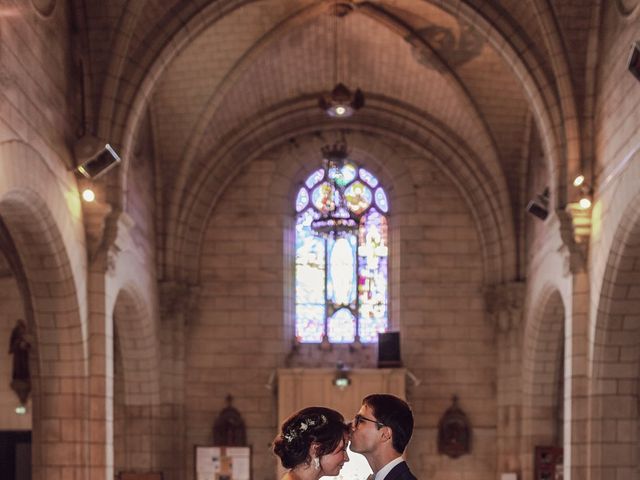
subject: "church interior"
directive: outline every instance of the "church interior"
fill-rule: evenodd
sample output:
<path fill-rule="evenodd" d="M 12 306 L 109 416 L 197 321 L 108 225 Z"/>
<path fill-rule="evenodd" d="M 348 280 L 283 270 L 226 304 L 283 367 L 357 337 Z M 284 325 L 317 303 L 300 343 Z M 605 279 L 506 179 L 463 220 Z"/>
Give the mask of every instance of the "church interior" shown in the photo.
<path fill-rule="evenodd" d="M 353 418 L 364 394 L 387 390 L 408 399 L 416 424 L 405 458 L 422 480 L 627 480 L 640 478 L 640 77 L 640 0 L 1 0 L 0 15 L 0 344 L 5 351 L 0 367 L 0 469 L 7 480 L 276 480 L 281 474 L 270 446 L 281 422 L 293 409 L 322 402 Z M 198 453 L 212 447 L 249 449 L 236 463 L 206 465 Z M 236 429 L 216 429 L 225 421 Z"/>

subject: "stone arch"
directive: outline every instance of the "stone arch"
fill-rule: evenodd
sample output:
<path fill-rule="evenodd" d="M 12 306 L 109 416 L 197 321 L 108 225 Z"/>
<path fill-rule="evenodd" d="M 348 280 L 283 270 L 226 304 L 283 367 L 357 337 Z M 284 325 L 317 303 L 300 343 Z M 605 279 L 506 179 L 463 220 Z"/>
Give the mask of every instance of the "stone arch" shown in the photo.
<path fill-rule="evenodd" d="M 593 342 L 593 356 L 591 364 L 590 407 L 590 444 L 589 461 L 592 480 L 636 478 L 640 473 L 640 461 L 637 450 L 640 433 L 640 415 L 638 411 L 640 404 L 640 213 L 639 207 L 640 195 L 636 195 L 625 210 L 615 234 L 609 253 L 599 294 Z"/>
<path fill-rule="evenodd" d="M 35 478 L 47 478 L 74 471 L 83 476 L 86 460 L 82 434 L 68 439 L 63 433 L 69 429 L 78 432 L 86 431 L 87 397 L 86 393 L 87 359 L 87 344 L 78 304 L 70 265 L 60 235 L 44 201 L 33 192 L 13 191 L 0 197 L 0 214 L 14 240 L 31 294 L 32 318 L 27 320 L 36 340 L 33 373 L 33 439 L 32 460 Z"/>
<path fill-rule="evenodd" d="M 538 445 L 562 447 L 563 432 L 561 423 L 563 402 L 565 321 L 567 314 L 562 296 L 557 287 L 547 284 L 532 301 L 535 306 L 525 328 L 523 362 L 523 394 L 521 463 L 523 479 L 533 479 L 533 448 Z"/>
<path fill-rule="evenodd" d="M 0 144 L 0 156 L 4 160 L 0 177 L 0 215 L 15 245 L 19 266 L 24 273 L 30 298 L 25 300 L 31 313 L 27 323 L 35 338 L 32 375 L 33 379 L 33 413 L 32 462 L 34 479 L 68 476 L 85 477 L 88 460 L 88 451 L 84 439 L 89 427 L 87 423 L 88 413 L 88 350 L 86 316 L 87 305 L 79 300 L 86 283 L 86 262 L 81 222 L 77 221 L 80 215 L 79 199 L 72 176 L 67 173 L 54 173 L 36 151 L 20 141 L 8 141 Z M 71 437 L 65 432 L 75 432 Z"/>
<path fill-rule="evenodd" d="M 84 227 L 81 221 L 82 213 L 81 203 L 74 175 L 65 169 L 55 170 L 49 167 L 49 162 L 30 146 L 19 140 L 0 141 L 0 156 L 2 163 L 0 173 L 0 199 L 8 195 L 12 195 L 23 203 L 33 198 L 47 206 L 46 212 L 52 228 L 56 229 L 62 243 L 56 251 L 67 256 L 69 278 L 74 282 L 75 299 L 82 322 L 82 331 L 84 336 L 86 330 L 87 304 L 80 299 L 87 282 L 86 276 L 87 264 Z"/>
<path fill-rule="evenodd" d="M 239 169 L 271 148 L 296 136 L 317 132 L 337 130 L 348 125 L 348 131 L 366 132 L 374 137 L 385 138 L 389 141 L 411 146 L 416 152 L 435 161 L 458 187 L 476 220 L 484 253 L 486 282 L 499 283 L 513 277 L 515 249 L 508 202 L 505 197 L 504 179 L 493 178 L 457 136 L 407 110 L 401 110 L 391 115 L 391 106 L 384 104 L 378 106 L 374 103 L 368 107 L 368 112 L 353 119 L 348 124 L 322 123 L 309 124 L 305 111 L 313 106 L 279 112 L 280 123 L 275 121 L 262 128 L 250 125 L 233 139 L 229 139 L 224 150 L 214 152 L 221 159 L 210 163 L 211 167 L 201 175 L 200 184 L 192 186 L 189 202 L 181 207 L 182 215 L 171 227 L 172 242 L 168 242 L 169 248 L 168 257 L 174 256 L 172 263 L 177 270 L 176 275 L 191 282 L 197 282 L 197 261 L 204 224 L 218 194 L 223 191 Z M 387 106 L 386 115 L 381 118 L 374 114 L 383 105 Z M 408 122 L 413 126 L 409 131 Z M 211 192 L 216 192 L 212 198 Z"/>
<path fill-rule="evenodd" d="M 229 0 L 229 2 L 204 5 L 185 4 L 184 11 L 173 12 L 166 26 L 172 33 L 145 46 L 143 59 L 134 60 L 128 49 L 128 42 L 124 41 L 120 44 L 121 51 L 114 52 L 113 56 L 119 58 L 129 58 L 134 70 L 129 71 L 118 61 L 107 77 L 116 79 L 105 94 L 105 101 L 114 102 L 118 95 L 120 78 L 129 76 L 127 86 L 126 99 L 119 99 L 120 106 L 102 107 L 113 112 L 111 124 L 101 128 L 101 132 L 117 140 L 123 147 L 123 157 L 127 158 L 133 146 L 134 137 L 155 84 L 175 55 L 206 28 L 220 18 L 227 12 L 245 5 L 246 1 Z M 440 4 L 442 8 L 452 14 L 461 16 L 475 25 L 512 69 L 522 84 L 531 104 L 543 141 L 545 156 L 549 162 L 556 202 L 563 206 L 565 199 L 564 182 L 565 160 L 562 153 L 562 146 L 570 141 L 566 132 L 559 132 L 567 122 L 574 126 L 572 109 L 564 110 L 553 90 L 553 82 L 548 79 L 537 55 L 528 45 L 526 35 L 500 13 L 495 11 L 488 12 L 485 18 L 467 4 L 451 1 Z M 121 24 L 123 38 L 130 38 L 136 22 L 131 19 Z M 556 28 L 550 33 L 546 27 L 543 35 L 550 36 L 549 43 L 558 52 Z M 121 178 L 126 186 L 126 165 Z M 184 23 L 175 22 L 176 17 L 182 18 Z M 545 26 L 554 25 L 547 20 Z M 563 93 L 567 86 L 563 82 Z M 541 12 L 547 14 L 547 9 Z"/>
<path fill-rule="evenodd" d="M 156 330 L 151 313 L 152 309 L 135 286 L 128 284 L 123 286 L 117 294 L 113 310 L 113 318 L 114 328 L 117 333 L 122 356 L 125 385 L 125 400 L 128 405 L 154 405 L 159 404 L 159 390 L 158 365 L 159 359 Z"/>
<path fill-rule="evenodd" d="M 117 293 L 113 309 L 114 339 L 113 343 L 114 401 L 113 431 L 114 435 L 114 472 L 136 468 L 150 470 L 154 469 L 153 446 L 153 437 L 148 433 L 153 431 L 154 411 L 153 407 L 159 404 L 159 359 L 156 333 L 151 315 L 152 309 L 136 286 L 126 282 Z"/>
<path fill-rule="evenodd" d="M 276 25 L 247 51 L 233 67 L 211 97 L 199 117 L 185 149 L 176 185 L 170 218 L 175 218 L 181 199 L 188 190 L 187 186 L 194 176 L 198 176 L 198 168 L 193 166 L 201 159 L 197 156 L 202 149 L 202 141 L 221 103 L 230 90 L 242 77 L 253 62 L 258 57 L 270 46 L 289 33 L 291 29 L 313 19 L 321 12 L 326 11 L 328 4 L 318 3 L 298 12 Z M 475 134 L 482 137 L 482 142 L 486 151 L 478 152 L 480 156 L 488 158 L 488 168 L 496 170 L 496 175 L 500 175 L 500 167 L 497 158 L 495 141 L 486 122 L 462 81 L 457 75 L 436 53 L 434 59 L 450 80 L 454 91 L 466 108 L 467 116 L 472 117 L 479 130 Z M 356 11 L 388 29 L 401 37 L 414 37 L 416 42 L 424 43 L 425 48 L 432 49 L 425 41 L 398 18 L 384 11 L 363 3 Z M 369 100 L 372 95 L 366 95 Z"/>

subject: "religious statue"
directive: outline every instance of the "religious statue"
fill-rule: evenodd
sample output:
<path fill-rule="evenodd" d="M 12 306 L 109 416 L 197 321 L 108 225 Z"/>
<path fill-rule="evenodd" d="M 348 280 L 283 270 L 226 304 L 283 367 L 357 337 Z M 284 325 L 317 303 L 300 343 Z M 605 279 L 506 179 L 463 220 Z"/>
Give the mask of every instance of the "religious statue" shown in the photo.
<path fill-rule="evenodd" d="M 226 399 L 227 407 L 222 410 L 215 421 L 213 431 L 214 446 L 246 446 L 246 433 L 244 421 L 239 411 L 232 406 L 232 395 L 227 395 Z"/>
<path fill-rule="evenodd" d="M 466 414 L 462 411 L 458 405 L 458 397 L 454 396 L 452 400 L 452 406 L 448 409 L 441 418 L 438 425 L 438 452 L 454 459 L 471 452 L 472 429 Z"/>
<path fill-rule="evenodd" d="M 10 340 L 9 353 L 13 356 L 12 369 L 12 380 L 10 386 L 15 391 L 23 405 L 27 402 L 31 389 L 31 384 L 29 364 L 29 353 L 31 346 L 27 332 L 27 328 L 25 322 L 20 318 L 11 332 Z"/>

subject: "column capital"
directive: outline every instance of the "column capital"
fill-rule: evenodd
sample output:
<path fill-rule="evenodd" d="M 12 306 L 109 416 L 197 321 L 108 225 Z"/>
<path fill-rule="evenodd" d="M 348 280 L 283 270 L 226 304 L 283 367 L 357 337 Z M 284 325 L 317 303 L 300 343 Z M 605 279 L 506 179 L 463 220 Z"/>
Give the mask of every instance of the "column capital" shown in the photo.
<path fill-rule="evenodd" d="M 130 233 L 136 223 L 125 211 L 113 209 L 111 204 L 104 202 L 95 202 L 84 205 L 84 220 L 87 242 L 88 256 L 91 263 L 96 264 L 101 257 L 104 261 L 104 268 L 107 273 L 113 274 L 119 252 L 130 248 L 134 245 Z"/>
<path fill-rule="evenodd" d="M 484 295 L 487 312 L 497 329 L 502 332 L 508 332 L 520 326 L 524 304 L 525 290 L 525 282 L 517 281 L 491 285 L 485 288 Z"/>
<path fill-rule="evenodd" d="M 560 251 L 565 254 L 565 275 L 575 274 L 586 271 L 587 265 L 588 246 L 591 233 L 591 218 L 590 209 L 586 210 L 580 208 L 578 204 L 570 203 L 563 209 L 558 209 L 556 213 L 560 223 L 559 230 L 563 246 Z"/>
<path fill-rule="evenodd" d="M 83 219 L 87 245 L 87 254 L 91 262 L 97 255 L 103 242 L 108 217 L 112 214 L 113 209 L 110 203 L 95 201 L 90 203 L 84 202 L 82 206 L 83 212 Z"/>

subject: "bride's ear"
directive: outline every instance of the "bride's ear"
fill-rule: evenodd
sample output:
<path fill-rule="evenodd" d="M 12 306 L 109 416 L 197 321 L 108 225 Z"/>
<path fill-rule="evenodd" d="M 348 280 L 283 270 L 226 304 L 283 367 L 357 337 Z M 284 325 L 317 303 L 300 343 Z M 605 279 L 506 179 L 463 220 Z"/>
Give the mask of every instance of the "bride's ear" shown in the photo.
<path fill-rule="evenodd" d="M 316 442 L 312 442 L 309 449 L 309 456 L 312 458 L 318 457 L 318 452 L 320 444 Z"/>
<path fill-rule="evenodd" d="M 321 467 L 320 459 L 318 454 L 319 444 L 315 442 L 310 445 L 309 451 L 310 465 L 317 471 L 319 471 Z"/>

